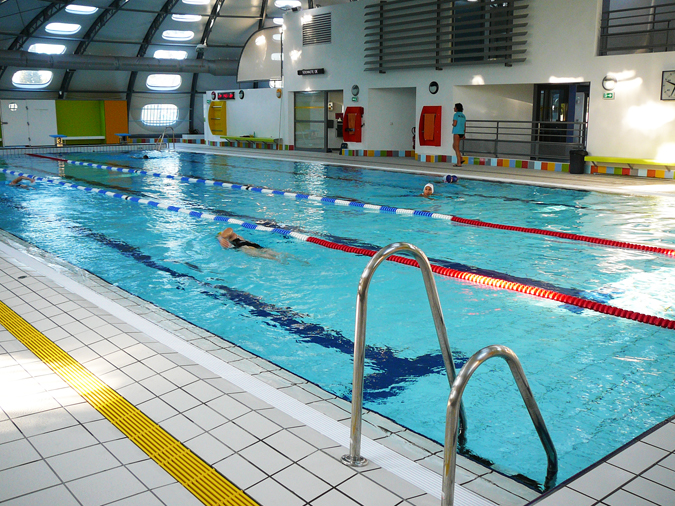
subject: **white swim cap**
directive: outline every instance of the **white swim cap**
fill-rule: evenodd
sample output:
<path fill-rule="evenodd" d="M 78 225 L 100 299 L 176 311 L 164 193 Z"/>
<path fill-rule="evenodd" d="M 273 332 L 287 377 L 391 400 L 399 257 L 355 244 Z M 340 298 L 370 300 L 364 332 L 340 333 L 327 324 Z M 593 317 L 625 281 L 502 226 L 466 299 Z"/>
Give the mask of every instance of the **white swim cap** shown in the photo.
<path fill-rule="evenodd" d="M 429 183 L 427 183 L 424 188 L 425 190 L 427 187 L 430 188 L 432 193 L 434 192 L 434 188 L 433 184 Z"/>

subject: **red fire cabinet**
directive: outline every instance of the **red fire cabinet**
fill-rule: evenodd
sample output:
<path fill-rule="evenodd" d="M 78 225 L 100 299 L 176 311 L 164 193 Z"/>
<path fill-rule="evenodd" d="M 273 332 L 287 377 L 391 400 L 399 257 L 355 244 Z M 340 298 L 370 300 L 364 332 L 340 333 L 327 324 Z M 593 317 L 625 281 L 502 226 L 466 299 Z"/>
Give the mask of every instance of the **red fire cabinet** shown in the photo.
<path fill-rule="evenodd" d="M 343 131 L 343 140 L 346 142 L 353 142 L 358 143 L 362 142 L 362 132 L 364 109 L 363 107 L 347 107 L 344 114 Z"/>
<path fill-rule="evenodd" d="M 423 106 L 419 123 L 419 144 L 422 146 L 441 146 L 441 132 L 442 106 Z"/>

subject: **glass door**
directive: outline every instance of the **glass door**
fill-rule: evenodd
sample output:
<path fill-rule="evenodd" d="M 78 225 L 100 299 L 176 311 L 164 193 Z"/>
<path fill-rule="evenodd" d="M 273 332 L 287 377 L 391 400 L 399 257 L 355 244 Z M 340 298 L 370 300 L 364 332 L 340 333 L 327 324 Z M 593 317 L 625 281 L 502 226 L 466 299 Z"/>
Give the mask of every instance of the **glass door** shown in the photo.
<path fill-rule="evenodd" d="M 295 92 L 295 138 L 294 142 L 296 150 L 315 151 L 321 151 L 325 152 L 327 149 L 326 120 L 327 92 Z"/>

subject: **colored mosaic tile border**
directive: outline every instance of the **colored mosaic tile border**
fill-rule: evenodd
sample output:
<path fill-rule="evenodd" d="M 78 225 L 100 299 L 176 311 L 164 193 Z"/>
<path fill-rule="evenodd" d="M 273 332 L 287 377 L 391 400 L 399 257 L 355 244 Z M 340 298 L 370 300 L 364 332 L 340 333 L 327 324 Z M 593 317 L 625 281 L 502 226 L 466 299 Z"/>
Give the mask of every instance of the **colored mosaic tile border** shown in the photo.
<path fill-rule="evenodd" d="M 492 166 L 518 168 L 560 172 L 569 172 L 569 163 L 565 162 L 553 162 L 496 158 L 470 157 L 465 156 L 463 159 L 463 165 L 469 165 Z M 454 163 L 457 157 L 450 155 L 416 155 L 418 161 L 429 163 Z"/>
<path fill-rule="evenodd" d="M 294 150 L 294 145 L 289 145 L 272 143 L 268 143 L 244 141 L 230 141 L 226 140 L 224 141 L 209 141 L 207 144 L 214 147 L 227 147 L 246 148 L 255 149 L 278 150 Z"/>
<path fill-rule="evenodd" d="M 358 156 L 381 157 L 415 157 L 415 151 L 408 151 L 402 150 L 398 151 L 392 150 L 355 150 L 343 149 L 340 153 L 344 156 Z"/>
<path fill-rule="evenodd" d="M 644 168 L 640 169 L 633 169 L 626 167 L 594 166 L 590 166 L 590 174 L 602 174 L 626 176 L 640 177 L 664 179 L 675 179 L 675 172 L 661 169 L 648 169 Z"/>
<path fill-rule="evenodd" d="M 202 144 L 202 145 L 206 144 L 206 143 L 205 139 L 185 139 L 181 138 L 180 141 L 180 143 L 194 144 Z"/>

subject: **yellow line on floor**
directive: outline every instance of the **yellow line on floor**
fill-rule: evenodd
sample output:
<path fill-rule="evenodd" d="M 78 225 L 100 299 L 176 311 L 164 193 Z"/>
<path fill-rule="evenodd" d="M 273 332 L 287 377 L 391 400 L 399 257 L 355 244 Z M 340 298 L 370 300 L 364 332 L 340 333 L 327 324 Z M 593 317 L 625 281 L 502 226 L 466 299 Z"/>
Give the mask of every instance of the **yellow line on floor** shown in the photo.
<path fill-rule="evenodd" d="M 141 449 L 207 506 L 248 506 L 257 504 L 242 491 L 228 481 L 213 468 L 207 464 L 116 392 L 7 306 L 0 301 L 0 323 L 11 333 L 121 431 Z"/>

